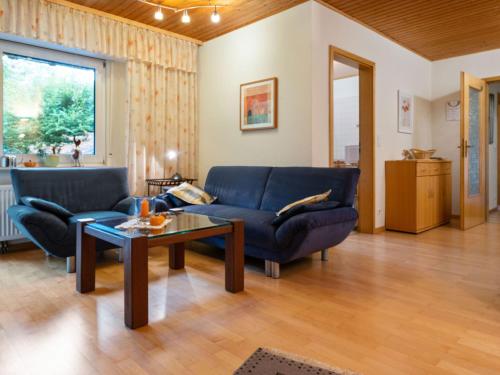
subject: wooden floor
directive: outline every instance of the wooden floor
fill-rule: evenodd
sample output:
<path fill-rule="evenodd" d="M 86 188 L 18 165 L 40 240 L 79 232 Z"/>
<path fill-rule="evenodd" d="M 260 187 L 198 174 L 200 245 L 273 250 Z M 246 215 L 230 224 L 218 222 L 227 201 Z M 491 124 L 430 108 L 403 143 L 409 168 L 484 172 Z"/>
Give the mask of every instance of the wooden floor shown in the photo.
<path fill-rule="evenodd" d="M 65 274 L 64 262 L 46 256 L 40 251 L 18 252 L 0 256 L 0 374 L 231 374 L 258 346 L 271 347 L 367 374 L 500 374 L 500 219 L 493 222 L 462 232 L 452 227 L 443 227 L 417 236 L 391 232 L 378 235 L 353 234 L 332 252 L 329 262 L 321 262 L 318 255 L 282 268 L 282 280 L 264 278 L 262 264 L 257 262 L 246 267 L 246 292 L 235 295 L 225 293 L 223 285 L 223 262 L 215 256 L 189 251 L 186 259 L 187 269 L 179 271 L 168 271 L 166 252 L 161 248 L 151 249 L 150 256 L 150 325 L 133 332 L 123 326 L 122 266 L 115 263 L 110 253 L 98 265 L 96 293 L 81 295 L 75 292 L 75 274 Z"/>

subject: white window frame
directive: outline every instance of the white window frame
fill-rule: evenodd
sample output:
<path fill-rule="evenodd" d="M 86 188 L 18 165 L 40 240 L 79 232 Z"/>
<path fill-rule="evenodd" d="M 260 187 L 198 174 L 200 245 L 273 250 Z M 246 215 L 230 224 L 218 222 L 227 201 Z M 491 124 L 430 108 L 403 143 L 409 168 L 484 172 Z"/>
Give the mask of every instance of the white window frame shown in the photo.
<path fill-rule="evenodd" d="M 96 74 L 95 79 L 95 155 L 82 155 L 82 164 L 105 164 L 106 147 L 105 88 L 105 76 L 106 72 L 105 61 L 80 55 L 43 48 L 37 47 L 31 45 L 0 40 L 0 155 L 3 155 L 3 58 L 4 53 L 8 53 L 45 60 L 52 62 L 94 69 Z M 24 162 L 30 160 L 39 161 L 38 156 L 34 154 L 17 154 L 18 164 L 21 158 Z M 72 160 L 71 155 L 66 155 L 60 154 L 60 164 L 64 165 L 68 165 L 72 164 Z"/>

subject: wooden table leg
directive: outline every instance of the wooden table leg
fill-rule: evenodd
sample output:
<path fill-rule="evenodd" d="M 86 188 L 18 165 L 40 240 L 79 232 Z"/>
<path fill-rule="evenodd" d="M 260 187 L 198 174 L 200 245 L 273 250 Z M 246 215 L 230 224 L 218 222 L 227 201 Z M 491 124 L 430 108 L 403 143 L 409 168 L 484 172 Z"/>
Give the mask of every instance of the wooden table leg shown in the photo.
<path fill-rule="evenodd" d="M 227 291 L 236 293 L 244 289 L 244 220 L 234 219 L 236 220 L 231 220 L 233 225 L 233 229 L 232 233 L 227 234 L 225 240 L 225 287 Z"/>
<path fill-rule="evenodd" d="M 124 277 L 125 285 L 124 289 L 125 299 L 125 325 L 132 329 L 147 325 L 148 321 L 148 245 L 146 236 L 128 239 L 124 247 Z"/>
<path fill-rule="evenodd" d="M 170 268 L 175 270 L 179 269 L 183 269 L 185 265 L 185 244 L 183 243 L 178 243 L 170 245 L 169 246 L 169 266 Z"/>
<path fill-rule="evenodd" d="M 80 219 L 77 223 L 77 238 L 76 261 L 76 270 L 77 274 L 76 279 L 76 288 L 78 292 L 83 293 L 91 292 L 95 290 L 95 278 L 96 256 L 96 238 L 85 233 L 84 230 L 87 224 L 95 222 L 95 219 Z"/>

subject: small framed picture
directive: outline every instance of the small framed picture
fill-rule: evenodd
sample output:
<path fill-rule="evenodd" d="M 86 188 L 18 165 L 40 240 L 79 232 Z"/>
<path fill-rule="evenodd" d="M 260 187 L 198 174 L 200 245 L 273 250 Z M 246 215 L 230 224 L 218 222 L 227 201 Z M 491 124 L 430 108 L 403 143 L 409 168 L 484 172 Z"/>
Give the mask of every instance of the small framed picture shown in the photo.
<path fill-rule="evenodd" d="M 277 128 L 278 124 L 277 108 L 278 92 L 278 82 L 277 77 L 263 80 L 246 83 L 240 86 L 240 129 L 241 131 Z"/>
<path fill-rule="evenodd" d="M 398 132 L 411 134 L 413 131 L 413 109 L 414 105 L 413 96 L 409 94 L 403 92 L 399 90 L 398 93 Z"/>

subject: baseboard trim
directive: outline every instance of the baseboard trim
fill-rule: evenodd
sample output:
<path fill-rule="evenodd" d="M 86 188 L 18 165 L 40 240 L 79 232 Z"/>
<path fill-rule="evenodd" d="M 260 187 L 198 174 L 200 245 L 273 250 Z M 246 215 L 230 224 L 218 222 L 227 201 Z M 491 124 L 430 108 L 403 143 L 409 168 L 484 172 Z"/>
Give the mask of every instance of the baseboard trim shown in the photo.
<path fill-rule="evenodd" d="M 385 230 L 385 226 L 380 226 L 382 227 L 378 227 L 374 228 L 373 233 L 374 234 L 379 234 L 385 232 L 386 228 Z"/>
<path fill-rule="evenodd" d="M 489 213 L 494 213 L 492 212 L 498 211 L 498 207 L 495 207 L 491 209 L 490 208 Z"/>

